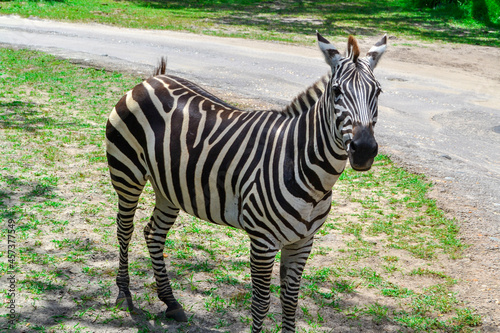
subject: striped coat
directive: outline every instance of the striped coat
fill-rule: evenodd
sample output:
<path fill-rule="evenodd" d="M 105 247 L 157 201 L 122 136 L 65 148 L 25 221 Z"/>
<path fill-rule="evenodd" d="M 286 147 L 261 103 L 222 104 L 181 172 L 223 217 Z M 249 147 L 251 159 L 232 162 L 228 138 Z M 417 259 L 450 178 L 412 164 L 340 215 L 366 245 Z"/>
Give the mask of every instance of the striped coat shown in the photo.
<path fill-rule="evenodd" d="M 331 188 L 344 169 L 348 158 L 353 166 L 363 170 L 370 167 L 377 149 L 372 130 L 376 116 L 379 87 L 371 71 L 385 49 L 386 37 L 371 49 L 366 58 L 358 59 L 359 51 L 354 38 L 349 41 L 348 54 L 345 58 L 325 39 L 318 34 L 319 45 L 332 69 L 332 75 L 317 82 L 281 111 L 244 111 L 233 107 L 189 81 L 174 76 L 159 74 L 145 81 L 123 96 L 110 115 L 106 130 L 108 164 L 113 185 L 119 197 L 118 234 L 120 245 L 120 264 L 117 280 L 119 290 L 118 303 L 131 307 L 128 268 L 128 246 L 133 230 L 133 218 L 139 197 L 146 182 L 151 182 L 156 195 L 155 211 L 144 231 L 148 245 L 157 282 L 159 298 L 167 304 L 167 315 L 178 320 L 186 320 L 183 309 L 173 296 L 162 254 L 166 236 L 180 209 L 204 220 L 245 230 L 250 238 L 253 293 L 252 305 L 253 331 L 260 332 L 269 306 L 269 286 L 275 255 L 281 249 L 281 298 L 283 309 L 283 331 L 294 331 L 295 312 L 301 275 L 312 245 L 314 235 L 324 222 L 331 206 Z"/>

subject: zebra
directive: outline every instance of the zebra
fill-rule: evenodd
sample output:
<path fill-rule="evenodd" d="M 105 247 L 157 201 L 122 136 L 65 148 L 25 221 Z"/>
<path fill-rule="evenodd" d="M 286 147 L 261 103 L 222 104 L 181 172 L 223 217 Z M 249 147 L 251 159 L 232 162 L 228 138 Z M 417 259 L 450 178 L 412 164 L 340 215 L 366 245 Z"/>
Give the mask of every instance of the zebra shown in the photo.
<path fill-rule="evenodd" d="M 276 254 L 281 250 L 280 273 L 280 299 L 282 306 L 282 332 L 295 332 L 295 316 L 302 273 L 312 247 L 314 236 L 326 219 L 331 207 L 332 188 L 346 166 L 348 160 L 354 170 L 365 171 L 370 169 L 379 150 L 373 131 L 378 115 L 378 97 L 382 90 L 372 72 L 387 47 L 387 35 L 383 36 L 362 59 L 356 39 L 349 35 L 346 56 L 342 55 L 327 39 L 317 33 L 318 45 L 332 73 L 314 84 L 281 111 L 246 111 L 233 107 L 190 81 L 171 75 L 165 75 L 165 63 L 161 64 L 158 74 L 139 84 L 121 98 L 110 114 L 106 127 L 106 150 L 111 182 L 118 196 L 117 235 L 119 246 L 119 265 L 116 280 L 118 288 L 117 304 L 125 309 L 133 309 L 128 270 L 128 247 L 134 228 L 133 221 L 139 198 L 147 180 L 151 183 L 156 197 L 154 209 L 150 220 L 144 228 L 144 234 L 152 262 L 159 300 L 166 304 L 165 317 L 187 322 L 186 313 L 174 296 L 167 273 L 163 255 L 166 237 L 180 210 L 204 220 L 245 230 L 250 240 L 250 261 L 252 292 L 252 332 L 260 332 L 270 305 L 270 282 Z"/>

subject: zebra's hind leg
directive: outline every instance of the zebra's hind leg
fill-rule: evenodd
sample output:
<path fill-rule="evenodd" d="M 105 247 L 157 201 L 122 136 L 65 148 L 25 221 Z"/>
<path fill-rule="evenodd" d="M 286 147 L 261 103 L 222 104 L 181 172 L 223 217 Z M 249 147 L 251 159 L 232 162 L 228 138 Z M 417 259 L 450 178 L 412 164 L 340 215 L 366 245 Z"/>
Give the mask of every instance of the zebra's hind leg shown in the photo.
<path fill-rule="evenodd" d="M 166 236 L 168 232 L 174 223 L 179 213 L 179 209 L 171 207 L 168 203 L 157 194 L 156 199 L 156 204 L 151 219 L 144 229 L 144 234 L 152 262 L 157 288 L 159 299 L 167 305 L 165 316 L 180 322 L 187 322 L 187 317 L 182 307 L 174 297 L 166 269 L 163 253 Z"/>
<path fill-rule="evenodd" d="M 117 236 L 120 248 L 119 257 L 119 267 L 116 281 L 119 291 L 116 303 L 117 306 L 125 310 L 132 310 L 133 306 L 131 293 L 129 289 L 129 284 L 130 280 L 129 276 L 128 255 L 129 244 L 134 230 L 134 226 L 133 221 L 139 198 L 144 185 L 139 185 L 136 187 L 129 187 L 127 192 L 125 191 L 114 183 L 113 184 L 118 194 L 119 200 L 119 211 L 117 217 Z"/>
<path fill-rule="evenodd" d="M 313 241 L 313 237 L 306 239 L 304 239 L 296 243 L 285 246 L 282 250 L 281 255 L 280 271 L 281 289 L 280 297 L 282 306 L 283 317 L 282 324 L 282 332 L 295 332 L 295 317 L 301 278 L 303 270 L 312 248 Z"/>

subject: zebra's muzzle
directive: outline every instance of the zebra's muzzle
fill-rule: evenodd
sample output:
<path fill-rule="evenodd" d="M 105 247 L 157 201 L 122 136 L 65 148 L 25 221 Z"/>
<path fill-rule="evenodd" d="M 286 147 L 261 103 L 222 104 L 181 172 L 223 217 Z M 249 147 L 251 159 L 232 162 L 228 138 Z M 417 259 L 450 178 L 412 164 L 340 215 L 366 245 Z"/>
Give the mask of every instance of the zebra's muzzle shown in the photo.
<path fill-rule="evenodd" d="M 373 134 L 373 130 L 372 126 L 367 126 L 357 125 L 353 130 L 353 138 L 349 145 L 348 153 L 349 155 L 349 160 L 352 168 L 357 171 L 368 171 L 371 167 L 378 152 L 378 145 L 375 139 Z"/>

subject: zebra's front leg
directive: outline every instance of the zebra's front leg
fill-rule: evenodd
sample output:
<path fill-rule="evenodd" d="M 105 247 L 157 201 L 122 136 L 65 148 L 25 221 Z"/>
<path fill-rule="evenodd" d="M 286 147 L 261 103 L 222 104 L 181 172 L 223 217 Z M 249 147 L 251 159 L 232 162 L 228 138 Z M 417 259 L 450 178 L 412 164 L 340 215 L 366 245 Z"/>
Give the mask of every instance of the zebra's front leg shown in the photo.
<path fill-rule="evenodd" d="M 264 245 L 256 241 L 252 241 L 251 246 L 251 256 L 250 261 L 251 269 L 252 289 L 253 291 L 251 309 L 253 322 L 252 333 L 261 332 L 264 319 L 268 312 L 270 305 L 270 289 L 271 277 L 277 250 L 271 249 Z"/>
<path fill-rule="evenodd" d="M 167 305 L 165 316 L 180 322 L 186 322 L 187 318 L 182 307 L 175 298 L 173 293 L 166 269 L 163 253 L 166 236 L 174 222 L 179 212 L 179 209 L 170 208 L 165 205 L 160 207 L 158 203 L 158 195 L 157 202 L 152 216 L 149 222 L 144 229 L 144 234 L 152 262 L 157 288 L 158 295 L 159 299 Z"/>
<path fill-rule="evenodd" d="M 296 243 L 285 246 L 282 250 L 281 255 L 280 269 L 281 291 L 280 296 L 282 307 L 283 318 L 282 323 L 282 332 L 295 332 L 295 318 L 301 279 L 304 268 L 308 257 L 311 251 L 313 242 L 313 237 L 302 240 Z"/>

